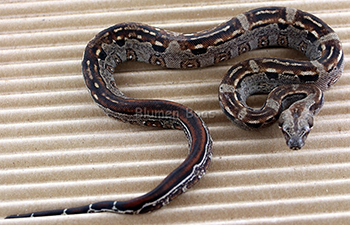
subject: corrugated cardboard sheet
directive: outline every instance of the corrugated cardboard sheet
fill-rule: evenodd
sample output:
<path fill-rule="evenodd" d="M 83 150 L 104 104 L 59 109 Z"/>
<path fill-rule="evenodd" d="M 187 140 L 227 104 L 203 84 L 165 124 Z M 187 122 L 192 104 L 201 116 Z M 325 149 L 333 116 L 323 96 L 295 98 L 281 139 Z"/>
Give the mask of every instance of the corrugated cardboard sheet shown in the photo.
<path fill-rule="evenodd" d="M 323 1 L 227 0 L 216 1 L 200 0 L 193 1 L 181 0 L 90 1 L 78 0 L 60 1 L 2 0 L 0 6 L 0 224 L 178 224 L 269 224 L 273 223 L 334 224 L 346 223 L 350 218 L 350 88 L 349 57 L 350 49 L 350 0 Z M 295 51 L 283 49 L 266 49 L 255 51 L 221 64 L 209 68 L 194 70 L 167 70 L 140 63 L 128 63 L 120 67 L 116 76 L 120 88 L 127 96 L 166 99 L 179 102 L 193 109 L 201 115 L 210 129 L 214 141 L 213 160 L 208 172 L 197 185 L 160 210 L 146 215 L 132 216 L 103 213 L 5 221 L 1 219 L 7 215 L 41 210 L 80 206 L 96 201 L 131 198 L 151 190 L 184 159 L 187 153 L 187 143 L 184 134 L 180 131 L 157 129 L 126 124 L 108 117 L 94 103 L 84 84 L 80 67 L 83 49 L 88 41 L 99 31 L 117 23 L 128 21 L 142 22 L 176 31 L 191 32 L 209 28 L 238 14 L 253 8 L 272 5 L 293 7 L 308 11 L 321 18 L 334 28 L 342 40 L 345 53 L 345 71 L 337 84 L 325 93 L 325 106 L 316 118 L 314 128 L 302 150 L 292 151 L 287 148 L 277 125 L 255 132 L 242 131 L 228 121 L 219 106 L 217 99 L 218 84 L 230 65 L 247 58 L 268 56 L 302 58 Z M 251 100 L 261 102 L 261 98 Z"/>

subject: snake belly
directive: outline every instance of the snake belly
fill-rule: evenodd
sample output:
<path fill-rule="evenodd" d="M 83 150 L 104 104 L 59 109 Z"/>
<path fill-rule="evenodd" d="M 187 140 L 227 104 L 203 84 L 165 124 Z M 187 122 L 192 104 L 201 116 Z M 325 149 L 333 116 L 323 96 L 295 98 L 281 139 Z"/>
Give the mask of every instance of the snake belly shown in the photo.
<path fill-rule="evenodd" d="M 99 33 L 87 44 L 82 63 L 82 69 L 85 82 L 94 100 L 108 115 L 125 122 L 142 125 L 184 130 L 189 143 L 189 153 L 186 159 L 154 189 L 140 197 L 123 201 L 103 201 L 79 207 L 30 213 L 10 216 L 6 218 L 30 217 L 102 212 L 112 212 L 126 214 L 135 214 L 149 212 L 160 208 L 193 186 L 203 176 L 209 165 L 212 155 L 212 139 L 206 126 L 200 117 L 192 110 L 180 104 L 163 100 L 136 99 L 127 97 L 118 89 L 113 75 L 118 65 L 126 61 L 138 61 L 169 68 L 195 68 L 209 66 L 229 59 L 254 49 L 272 46 L 290 47 L 303 52 L 311 60 L 303 61 L 269 58 L 247 60 L 232 67 L 226 75 L 220 85 L 219 92 L 220 103 L 227 116 L 242 127 L 262 127 L 280 118 L 280 127 L 284 122 L 291 124 L 292 128 L 284 128 L 286 132 L 296 126 L 293 120 L 295 116 L 310 120 L 308 110 L 314 115 L 322 105 L 323 99 L 322 91 L 335 83 L 341 74 L 344 65 L 343 54 L 339 38 L 329 26 L 315 16 L 296 9 L 280 7 L 268 7 L 255 9 L 237 16 L 226 22 L 207 30 L 191 33 L 179 33 L 165 30 L 138 23 L 121 23 L 106 29 Z M 258 110 L 250 108 L 245 101 L 252 94 L 270 92 L 263 108 Z"/>

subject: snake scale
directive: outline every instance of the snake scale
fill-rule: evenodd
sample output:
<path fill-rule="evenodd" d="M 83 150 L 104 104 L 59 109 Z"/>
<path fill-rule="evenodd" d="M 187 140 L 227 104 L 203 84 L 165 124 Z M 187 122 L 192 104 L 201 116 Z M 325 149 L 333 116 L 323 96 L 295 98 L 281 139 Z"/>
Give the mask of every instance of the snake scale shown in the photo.
<path fill-rule="evenodd" d="M 169 68 L 195 68 L 209 66 L 232 58 L 254 49 L 272 46 L 276 46 L 292 48 L 304 53 L 309 60 L 303 61 L 273 58 L 256 58 L 241 62 L 231 68 L 224 77 L 219 87 L 219 98 L 221 107 L 230 119 L 241 127 L 249 129 L 264 127 L 278 120 L 288 146 L 292 149 L 300 149 L 304 144 L 305 140 L 313 125 L 313 117 L 323 105 L 323 91 L 336 82 L 341 75 L 344 65 L 344 57 L 339 38 L 331 28 L 321 20 L 313 15 L 293 8 L 277 7 L 267 7 L 252 10 L 239 15 L 226 22 L 207 30 L 191 33 L 177 33 L 138 23 L 121 23 L 106 29 L 99 33 L 87 44 L 82 63 L 82 70 L 86 84 L 95 102 L 110 116 L 123 121 L 141 125 L 184 130 L 189 143 L 189 153 L 186 159 L 155 188 L 142 196 L 124 201 L 103 201 L 79 207 L 9 216 L 8 218 L 29 217 L 104 212 L 113 212 L 125 214 L 134 214 L 150 212 L 160 208 L 193 186 L 205 174 L 212 157 L 212 139 L 206 126 L 200 117 L 192 110 L 177 103 L 161 100 L 134 99 L 126 96 L 119 90 L 113 76 L 117 66 L 126 61 L 138 61 Z M 268 94 L 267 100 L 261 109 L 250 108 L 246 102 L 247 98 L 254 94 Z"/>

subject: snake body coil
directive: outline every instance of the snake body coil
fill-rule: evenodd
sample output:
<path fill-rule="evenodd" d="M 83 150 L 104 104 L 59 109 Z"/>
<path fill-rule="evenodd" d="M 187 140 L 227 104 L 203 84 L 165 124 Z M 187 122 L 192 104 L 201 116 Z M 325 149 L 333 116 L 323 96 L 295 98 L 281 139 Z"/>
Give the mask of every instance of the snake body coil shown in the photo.
<path fill-rule="evenodd" d="M 208 30 L 192 33 L 176 33 L 138 23 L 124 23 L 113 26 L 99 33 L 87 45 L 82 63 L 82 70 L 86 84 L 94 100 L 108 115 L 123 121 L 143 125 L 179 129 L 183 129 L 187 136 L 189 144 L 189 154 L 183 163 L 166 177 L 155 189 L 137 198 L 124 201 L 107 201 L 95 203 L 81 207 L 9 216 L 9 218 L 47 216 L 52 215 L 103 212 L 111 212 L 133 214 L 149 212 L 158 209 L 193 186 L 204 175 L 211 159 L 212 139 L 205 124 L 194 111 L 177 103 L 161 100 L 149 100 L 128 98 L 117 88 L 113 75 L 117 66 L 126 61 L 139 61 L 170 68 L 193 68 L 209 66 L 234 57 L 254 49 L 272 46 L 279 46 L 293 48 L 302 52 L 311 60 L 301 61 L 272 58 L 249 59 L 234 66 L 227 73 L 219 87 L 219 101 L 226 115 L 241 127 L 250 129 L 267 126 L 279 118 L 279 122 L 289 147 L 293 149 L 301 148 L 313 124 L 313 115 L 319 111 L 323 102 L 323 91 L 336 82 L 340 76 L 344 65 L 343 54 L 339 38 L 330 27 L 318 18 L 308 13 L 296 9 L 279 7 L 269 7 L 256 9 L 237 16 L 228 21 Z M 270 92 L 264 106 L 260 109 L 250 108 L 245 101 L 250 95 Z"/>

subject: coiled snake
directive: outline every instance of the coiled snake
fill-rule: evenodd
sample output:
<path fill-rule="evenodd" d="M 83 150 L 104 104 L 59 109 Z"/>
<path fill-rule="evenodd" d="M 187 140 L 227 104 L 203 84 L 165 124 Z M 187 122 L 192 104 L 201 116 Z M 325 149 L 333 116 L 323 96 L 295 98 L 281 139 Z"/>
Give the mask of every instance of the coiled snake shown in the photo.
<path fill-rule="evenodd" d="M 166 128 L 183 129 L 187 136 L 189 144 L 189 154 L 183 163 L 172 172 L 154 189 L 139 197 L 124 201 L 104 201 L 80 207 L 9 216 L 8 218 L 47 216 L 53 215 L 103 212 L 112 212 L 134 214 L 149 212 L 158 209 L 193 186 L 204 174 L 211 160 L 212 139 L 205 124 L 194 111 L 177 103 L 161 100 L 144 100 L 126 97 L 117 87 L 113 76 L 116 66 L 126 61 L 139 61 L 170 68 L 193 68 L 209 66 L 234 57 L 251 50 L 271 46 L 289 47 L 301 51 L 308 57 L 310 61 L 301 61 L 272 58 L 259 58 L 247 60 L 232 67 L 225 76 L 219 87 L 219 98 L 221 106 L 227 116 L 241 127 L 250 129 L 264 127 L 279 119 L 279 123 L 288 145 L 292 150 L 301 148 L 313 124 L 313 117 L 323 105 L 323 92 L 338 80 L 344 67 L 344 57 L 339 38 L 330 27 L 318 18 L 308 13 L 291 8 L 271 7 L 251 10 L 213 28 L 195 33 L 177 33 L 138 23 L 120 23 L 99 33 L 87 44 L 82 63 L 82 70 L 86 84 L 94 100 L 108 115 L 126 122 Z M 245 103 L 250 94 L 269 93 L 264 106 L 260 109 L 251 108 Z"/>

